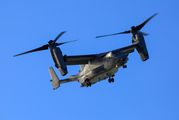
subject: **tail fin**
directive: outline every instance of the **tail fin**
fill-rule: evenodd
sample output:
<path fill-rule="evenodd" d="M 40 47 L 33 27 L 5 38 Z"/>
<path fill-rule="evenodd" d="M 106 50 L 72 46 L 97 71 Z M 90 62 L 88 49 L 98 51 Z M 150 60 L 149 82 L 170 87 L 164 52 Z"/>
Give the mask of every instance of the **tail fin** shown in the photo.
<path fill-rule="evenodd" d="M 56 88 L 60 87 L 60 81 L 53 68 L 51 66 L 49 69 L 50 74 L 53 87 L 53 90 L 58 89 Z"/>
<path fill-rule="evenodd" d="M 144 38 L 142 33 L 137 31 L 138 32 L 132 33 L 131 32 L 133 40 L 132 41 L 133 44 L 138 44 L 138 47 L 136 48 L 139 54 L 142 61 L 147 61 L 145 60 L 149 59 L 149 55 L 147 49 Z"/>

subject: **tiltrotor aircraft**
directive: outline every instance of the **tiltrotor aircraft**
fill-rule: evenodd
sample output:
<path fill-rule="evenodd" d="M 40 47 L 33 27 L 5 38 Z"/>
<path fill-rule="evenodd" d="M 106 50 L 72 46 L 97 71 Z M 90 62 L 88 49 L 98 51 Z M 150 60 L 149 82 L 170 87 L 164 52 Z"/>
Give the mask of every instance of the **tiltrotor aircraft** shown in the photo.
<path fill-rule="evenodd" d="M 137 49 L 138 52 L 142 61 L 147 61 L 145 60 L 149 59 L 149 55 L 147 49 L 143 35 L 145 36 L 148 35 L 140 31 L 145 24 L 157 14 L 155 14 L 149 18 L 138 26 L 132 26 L 130 30 L 123 32 L 112 34 L 100 36 L 95 37 L 97 38 L 127 33 L 131 33 L 132 37 L 132 45 L 111 51 L 98 54 L 84 55 L 71 56 L 63 55 L 59 47 L 56 47 L 63 44 L 67 43 L 69 42 L 57 43 L 56 42 L 61 35 L 65 33 L 65 31 L 60 33 L 55 39 L 56 40 L 51 40 L 45 45 L 36 49 L 31 50 L 20 54 L 15 55 L 14 57 L 17 56 L 33 52 L 50 49 L 50 52 L 56 68 L 60 71 L 61 75 L 64 76 L 68 73 L 67 69 L 67 65 L 80 65 L 81 70 L 78 74 L 71 76 L 66 79 L 60 80 L 59 79 L 54 70 L 51 66 L 49 69 L 49 73 L 50 72 L 53 89 L 57 89 L 61 85 L 59 84 L 75 81 L 81 83 L 81 87 L 87 87 L 92 85 L 100 81 L 104 80 L 108 78 L 109 83 L 114 82 L 114 78 L 113 78 L 115 74 L 121 66 L 124 68 L 128 67 L 124 64 L 126 64 L 128 60 L 128 54 L 134 52 L 134 49 Z M 71 42 L 73 41 L 68 41 Z"/>

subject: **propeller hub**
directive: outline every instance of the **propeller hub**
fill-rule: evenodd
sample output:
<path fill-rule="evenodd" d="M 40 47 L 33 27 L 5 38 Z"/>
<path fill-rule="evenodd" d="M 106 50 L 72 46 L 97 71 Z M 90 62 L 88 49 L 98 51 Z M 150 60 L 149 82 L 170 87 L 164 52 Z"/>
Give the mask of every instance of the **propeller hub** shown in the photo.
<path fill-rule="evenodd" d="M 135 26 L 132 26 L 130 31 L 132 32 L 136 32 L 137 31 Z"/>
<path fill-rule="evenodd" d="M 51 45 L 53 42 L 53 40 L 51 40 L 47 42 L 49 43 L 47 44 Z"/>

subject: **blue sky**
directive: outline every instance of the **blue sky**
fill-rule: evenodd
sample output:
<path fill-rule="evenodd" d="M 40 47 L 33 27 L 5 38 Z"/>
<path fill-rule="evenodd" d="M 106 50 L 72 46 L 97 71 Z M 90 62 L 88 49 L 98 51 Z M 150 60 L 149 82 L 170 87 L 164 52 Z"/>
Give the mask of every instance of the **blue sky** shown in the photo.
<path fill-rule="evenodd" d="M 1 61 L 0 74 L 1 78 L 0 83 L 0 120 L 37 120 L 42 119 L 47 120 L 52 119 L 79 120 L 83 119 L 90 120 L 102 119 L 107 120 L 111 119 L 126 120 L 179 120 L 179 83 L 178 72 L 179 64 L 178 49 L 179 7 L 178 9 L 179 2 L 176 0 L 152 0 L 148 1 L 138 0 L 133 1 L 131 0 L 126 1 L 112 0 L 86 0 L 67 0 L 63 1 L 57 0 L 28 0 L 24 1 L 18 0 L 14 1 L 10 0 L 1 0 L 0 3 L 0 46 L 0 51 Z M 49 80 L 51 79 L 48 69 L 51 66 L 55 67 L 48 50 L 13 58 L 13 55 L 39 47 L 45 44 L 50 40 L 55 38 L 61 31 L 67 31 L 57 42 L 63 42 L 78 39 L 77 42 L 66 44 L 60 47 L 63 53 L 69 55 L 77 55 L 92 54 L 104 52 L 130 45 L 132 39 L 130 34 L 120 35 L 97 39 L 94 38 L 99 35 L 109 34 L 129 30 L 131 26 L 138 25 L 155 13 L 160 13 L 150 21 L 141 31 L 151 34 L 145 38 L 150 58 L 147 62 L 142 62 L 137 52 L 130 54 L 127 69 L 120 68 L 115 77 L 115 82 L 111 84 L 106 80 L 96 84 L 89 88 L 80 88 L 80 84 L 76 82 L 64 84 L 54 92 L 52 85 Z M 80 66 L 68 66 L 69 75 L 61 77 L 57 69 L 55 69 L 60 79 L 64 79 L 71 75 L 77 74 L 80 69 Z"/>

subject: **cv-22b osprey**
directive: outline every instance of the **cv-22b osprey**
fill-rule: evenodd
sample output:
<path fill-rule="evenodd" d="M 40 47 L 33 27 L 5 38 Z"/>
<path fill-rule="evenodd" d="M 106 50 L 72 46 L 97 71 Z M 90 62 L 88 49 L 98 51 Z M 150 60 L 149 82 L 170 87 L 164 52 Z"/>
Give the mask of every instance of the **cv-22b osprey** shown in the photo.
<path fill-rule="evenodd" d="M 67 66 L 68 65 L 80 65 L 81 70 L 78 74 L 71 76 L 66 79 L 60 80 L 59 79 L 54 70 L 51 66 L 49 70 L 51 76 L 51 80 L 53 85 L 53 89 L 57 89 L 61 85 L 59 84 L 76 81 L 80 83 L 81 83 L 81 87 L 88 87 L 100 81 L 104 80 L 108 78 L 108 83 L 114 82 L 114 78 L 113 78 L 115 74 L 121 66 L 124 68 L 128 67 L 124 64 L 126 64 L 128 60 L 128 54 L 134 52 L 134 49 L 136 49 L 142 61 L 147 61 L 145 60 L 149 59 L 149 55 L 147 49 L 144 38 L 145 37 L 142 37 L 148 35 L 140 31 L 145 24 L 157 14 L 155 14 L 149 18 L 138 26 L 132 26 L 130 30 L 123 32 L 112 34 L 100 36 L 95 37 L 97 38 L 104 37 L 114 35 L 129 33 L 131 33 L 132 37 L 132 45 L 131 45 L 111 51 L 98 54 L 84 55 L 79 55 L 71 56 L 63 55 L 60 48 L 56 46 L 58 46 L 69 42 L 57 43 L 56 42 L 61 35 L 65 33 L 65 31 L 60 33 L 56 38 L 55 40 L 51 40 L 45 45 L 36 49 L 31 50 L 20 54 L 14 55 L 17 56 L 38 51 L 50 49 L 50 52 L 56 68 L 60 71 L 61 75 L 64 76 L 68 73 Z M 73 41 L 68 41 L 71 42 Z"/>

